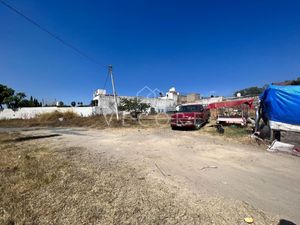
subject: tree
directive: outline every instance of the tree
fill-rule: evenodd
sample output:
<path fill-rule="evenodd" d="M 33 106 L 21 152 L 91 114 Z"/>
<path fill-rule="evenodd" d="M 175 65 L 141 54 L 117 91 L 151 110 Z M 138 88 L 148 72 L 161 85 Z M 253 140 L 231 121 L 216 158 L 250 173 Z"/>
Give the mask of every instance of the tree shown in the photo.
<path fill-rule="evenodd" d="M 74 101 L 72 101 L 71 104 L 72 107 L 75 107 L 76 106 L 76 102 Z"/>
<path fill-rule="evenodd" d="M 33 103 L 33 107 L 39 107 L 39 103 L 37 99 L 35 98 L 34 97 Z"/>
<path fill-rule="evenodd" d="M 60 101 L 58 102 L 57 103 L 57 107 L 63 107 L 64 105 L 65 104 L 61 101 Z"/>
<path fill-rule="evenodd" d="M 248 88 L 244 88 L 246 89 L 239 90 L 234 93 L 235 97 L 237 94 L 237 93 L 241 93 L 242 96 L 256 96 L 261 94 L 264 90 L 264 88 L 254 87 L 250 87 Z"/>
<path fill-rule="evenodd" d="M 3 103 L 7 105 L 7 108 L 15 109 L 21 107 L 22 104 L 21 104 L 25 97 L 26 97 L 25 93 L 21 92 L 19 92 L 14 95 L 7 97 L 3 100 Z"/>
<path fill-rule="evenodd" d="M 291 83 L 291 85 L 300 85 L 300 78 L 299 76 L 296 80 L 292 80 Z"/>
<path fill-rule="evenodd" d="M 19 107 L 30 107 L 30 101 L 27 99 L 22 100 L 19 104 Z"/>
<path fill-rule="evenodd" d="M 4 104 L 8 107 L 6 108 L 11 108 L 13 109 L 21 107 L 41 107 L 42 105 L 35 97 L 34 99 L 31 95 L 29 99 L 25 99 L 26 95 L 25 93 L 21 92 L 15 93 L 15 90 L 4 85 L 0 84 L 0 108 L 3 108 L 2 104 L 3 105 Z"/>
<path fill-rule="evenodd" d="M 12 88 L 10 88 L 5 85 L 0 84 L 0 108 L 3 108 L 2 105 L 5 104 L 6 101 L 4 100 L 7 98 L 9 98 L 13 96 L 15 92 Z"/>
<path fill-rule="evenodd" d="M 131 99 L 123 98 L 120 100 L 120 104 L 118 108 L 121 111 L 126 111 L 130 112 L 131 116 L 138 120 L 138 117 L 140 113 L 146 112 L 147 109 L 150 108 L 150 104 L 144 103 L 139 99 L 137 98 Z"/>

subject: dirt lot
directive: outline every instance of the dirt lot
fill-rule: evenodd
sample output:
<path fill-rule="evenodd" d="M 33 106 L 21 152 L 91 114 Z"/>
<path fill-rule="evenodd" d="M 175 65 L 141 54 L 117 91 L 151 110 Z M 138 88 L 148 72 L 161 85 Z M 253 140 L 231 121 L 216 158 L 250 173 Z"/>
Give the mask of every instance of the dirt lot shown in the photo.
<path fill-rule="evenodd" d="M 300 222 L 300 193 L 299 189 L 300 179 L 299 158 L 294 156 L 266 152 L 263 148 L 226 140 L 222 138 L 209 135 L 202 131 L 172 131 L 167 128 L 135 129 L 129 128 L 96 130 L 80 128 L 44 128 L 23 130 L 2 128 L 2 131 L 10 132 L 10 136 L 2 132 L 0 148 L 1 153 L 0 172 L 0 224 L 148 224 L 245 224 L 244 217 L 253 217 L 255 224 L 278 224 L 279 219 L 288 219 L 295 223 Z M 35 139 L 27 138 L 35 135 Z"/>

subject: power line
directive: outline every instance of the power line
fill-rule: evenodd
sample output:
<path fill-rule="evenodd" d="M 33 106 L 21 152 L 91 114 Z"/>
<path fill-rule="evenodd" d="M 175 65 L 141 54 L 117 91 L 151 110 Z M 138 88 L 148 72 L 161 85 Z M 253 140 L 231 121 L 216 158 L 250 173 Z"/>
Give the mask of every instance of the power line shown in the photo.
<path fill-rule="evenodd" d="M 32 24 L 41 30 L 49 35 L 53 38 L 57 40 L 67 47 L 68 47 L 76 52 L 80 55 L 84 57 L 90 61 L 99 65 L 106 68 L 108 67 L 104 65 L 99 63 L 99 62 L 73 45 L 64 40 L 57 35 L 53 33 L 38 23 L 36 21 L 25 15 L 17 9 L 4 1 L 5 0 L 0 0 L 1 3 L 5 6 L 19 15 Z"/>
<path fill-rule="evenodd" d="M 104 90 L 106 87 L 106 85 L 110 74 L 109 73 L 108 71 L 105 81 L 103 88 Z"/>

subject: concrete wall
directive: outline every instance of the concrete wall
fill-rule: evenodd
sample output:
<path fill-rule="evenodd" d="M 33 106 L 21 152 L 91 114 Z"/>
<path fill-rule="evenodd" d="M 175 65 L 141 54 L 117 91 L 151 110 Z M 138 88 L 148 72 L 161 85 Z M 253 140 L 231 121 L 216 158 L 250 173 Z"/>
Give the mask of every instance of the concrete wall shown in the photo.
<path fill-rule="evenodd" d="M 17 110 L 7 109 L 0 110 L 0 119 L 28 119 L 33 118 L 40 114 L 46 113 L 50 113 L 55 111 L 64 112 L 70 111 L 76 113 L 81 116 L 83 117 L 87 117 L 93 115 L 93 114 L 102 113 L 102 111 L 97 107 L 27 107 L 23 108 L 21 108 Z"/>
<path fill-rule="evenodd" d="M 187 103 L 187 96 L 183 95 L 179 95 L 178 98 L 178 104 L 182 104 Z"/>
<path fill-rule="evenodd" d="M 86 117 L 99 114 L 110 114 L 115 113 L 114 101 L 112 96 L 104 96 L 99 99 L 99 106 L 93 107 L 27 107 L 16 109 L 18 110 L 6 109 L 0 110 L 0 119 L 28 119 L 36 117 L 38 115 L 45 113 L 50 113 L 55 111 L 64 112 L 70 111 L 76 113 L 82 117 Z M 175 110 L 176 104 L 174 100 L 167 99 L 149 98 L 142 98 L 142 102 L 151 104 L 150 105 L 154 108 L 156 112 L 165 112 L 171 110 Z M 117 98 L 118 102 L 120 102 L 120 98 Z M 126 97 L 129 98 L 134 98 L 132 97 Z"/>
<path fill-rule="evenodd" d="M 0 110 L 0 119 L 28 119 L 33 118 L 40 114 L 46 113 L 50 113 L 55 111 L 64 112 L 70 111 L 76 113 L 82 117 L 86 117 L 98 114 L 110 114 L 115 113 L 114 99 L 113 96 L 107 96 L 103 95 L 101 96 L 97 96 L 98 106 L 92 107 L 29 107 L 21 108 L 17 110 L 13 110 L 9 109 Z M 171 99 L 151 98 L 139 97 L 142 101 L 142 102 L 150 104 L 153 109 L 157 112 L 161 113 L 174 110 L 177 104 L 177 99 Z M 136 97 L 128 96 L 117 96 L 117 100 L 119 104 L 121 98 L 126 98 L 131 99 Z"/>
<path fill-rule="evenodd" d="M 188 94 L 187 97 L 187 102 L 192 103 L 190 102 L 195 102 L 199 100 L 200 100 L 200 94 L 194 93 L 190 93 L 192 94 Z"/>

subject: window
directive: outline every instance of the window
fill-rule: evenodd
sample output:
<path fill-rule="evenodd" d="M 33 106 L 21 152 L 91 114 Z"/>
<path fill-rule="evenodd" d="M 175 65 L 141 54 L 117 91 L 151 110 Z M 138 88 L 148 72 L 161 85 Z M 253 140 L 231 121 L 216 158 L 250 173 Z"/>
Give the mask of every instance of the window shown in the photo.
<path fill-rule="evenodd" d="M 180 112 L 200 112 L 204 110 L 202 109 L 204 109 L 202 105 L 183 105 L 185 106 L 180 106 L 179 111 Z"/>

